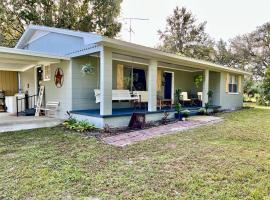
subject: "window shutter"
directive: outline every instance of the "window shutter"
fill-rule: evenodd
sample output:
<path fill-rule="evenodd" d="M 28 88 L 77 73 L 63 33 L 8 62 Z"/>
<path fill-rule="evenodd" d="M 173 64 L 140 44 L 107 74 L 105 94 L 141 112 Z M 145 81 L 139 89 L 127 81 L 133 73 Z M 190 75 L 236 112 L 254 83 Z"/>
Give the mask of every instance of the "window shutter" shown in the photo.
<path fill-rule="evenodd" d="M 241 93 L 242 91 L 242 77 L 240 74 L 238 77 L 238 93 Z"/>
<path fill-rule="evenodd" d="M 162 79 L 162 73 L 160 69 L 158 69 L 157 72 L 157 91 L 161 91 Z"/>
<path fill-rule="evenodd" d="M 120 64 L 117 64 L 117 89 L 124 89 L 124 65 Z"/>
<path fill-rule="evenodd" d="M 226 78 L 226 84 L 225 82 L 226 86 L 226 93 L 229 93 L 229 87 L 230 75 L 231 74 L 227 73 Z"/>

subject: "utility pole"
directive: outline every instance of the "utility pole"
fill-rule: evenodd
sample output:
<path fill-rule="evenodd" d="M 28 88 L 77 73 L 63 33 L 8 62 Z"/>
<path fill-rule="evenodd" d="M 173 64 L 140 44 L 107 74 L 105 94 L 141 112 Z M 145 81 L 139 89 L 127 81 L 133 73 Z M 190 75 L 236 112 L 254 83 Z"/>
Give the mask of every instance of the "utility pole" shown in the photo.
<path fill-rule="evenodd" d="M 132 27 L 132 21 L 135 20 L 145 21 L 150 19 L 140 18 L 122 18 L 125 20 L 129 20 L 129 30 L 128 31 L 130 35 L 130 43 L 132 40 L 132 33 L 135 33 Z"/>

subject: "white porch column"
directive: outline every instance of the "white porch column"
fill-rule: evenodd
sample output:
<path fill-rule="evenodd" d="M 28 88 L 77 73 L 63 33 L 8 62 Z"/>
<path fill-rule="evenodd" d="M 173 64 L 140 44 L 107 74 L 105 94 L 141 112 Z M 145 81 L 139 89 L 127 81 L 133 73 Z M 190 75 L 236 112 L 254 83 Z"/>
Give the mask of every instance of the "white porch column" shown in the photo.
<path fill-rule="evenodd" d="M 148 101 L 148 111 L 156 111 L 157 109 L 157 61 L 155 60 L 150 60 L 150 63 L 148 67 Z"/>
<path fill-rule="evenodd" d="M 105 47 L 104 46 L 100 52 L 100 93 L 101 91 L 100 100 L 100 115 L 111 115 L 112 113 L 112 54 L 111 50 Z"/>
<path fill-rule="evenodd" d="M 203 85 L 203 91 L 202 102 L 202 106 L 205 106 L 205 103 L 208 103 L 208 94 L 207 94 L 209 90 L 209 70 L 207 69 L 204 70 Z"/>

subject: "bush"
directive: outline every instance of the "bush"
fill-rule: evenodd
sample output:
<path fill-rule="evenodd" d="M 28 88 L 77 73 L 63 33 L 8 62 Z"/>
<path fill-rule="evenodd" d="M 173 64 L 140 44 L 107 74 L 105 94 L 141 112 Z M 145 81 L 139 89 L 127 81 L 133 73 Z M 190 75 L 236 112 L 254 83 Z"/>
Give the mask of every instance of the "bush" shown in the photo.
<path fill-rule="evenodd" d="M 96 127 L 88 122 L 88 121 L 85 120 L 79 121 L 72 117 L 68 117 L 70 118 L 66 120 L 65 121 L 63 124 L 65 127 L 71 130 L 75 130 L 79 132 L 84 132 L 94 130 Z"/>
<path fill-rule="evenodd" d="M 189 117 L 190 113 L 190 111 L 188 110 L 185 110 L 181 111 L 181 112 L 184 118 L 185 116 L 185 118 Z"/>
<path fill-rule="evenodd" d="M 204 108 L 200 108 L 197 113 L 199 115 L 205 115 L 206 113 L 206 109 Z"/>
<path fill-rule="evenodd" d="M 265 106 L 269 106 L 270 104 L 270 102 L 266 100 L 264 96 L 261 96 L 257 98 L 257 105 Z"/>

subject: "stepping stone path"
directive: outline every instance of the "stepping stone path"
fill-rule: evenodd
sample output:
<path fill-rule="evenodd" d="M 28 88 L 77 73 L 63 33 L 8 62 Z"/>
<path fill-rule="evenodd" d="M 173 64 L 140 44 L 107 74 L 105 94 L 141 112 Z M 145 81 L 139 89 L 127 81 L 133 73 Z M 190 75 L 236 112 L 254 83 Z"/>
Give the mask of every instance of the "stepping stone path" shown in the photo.
<path fill-rule="evenodd" d="M 190 117 L 188 121 L 180 121 L 172 124 L 164 125 L 158 127 L 148 128 L 150 129 L 139 130 L 127 133 L 123 133 L 118 135 L 107 137 L 103 139 L 105 143 L 116 146 L 121 147 L 128 145 L 151 138 L 159 136 L 173 134 L 187 130 L 204 125 L 210 124 L 214 124 L 222 121 L 222 118 L 218 117 L 210 116 L 193 116 L 195 117 Z"/>

